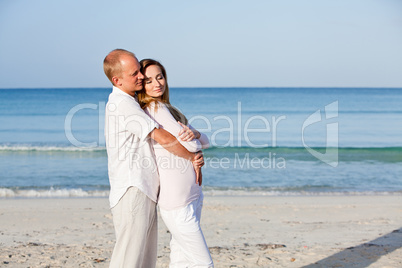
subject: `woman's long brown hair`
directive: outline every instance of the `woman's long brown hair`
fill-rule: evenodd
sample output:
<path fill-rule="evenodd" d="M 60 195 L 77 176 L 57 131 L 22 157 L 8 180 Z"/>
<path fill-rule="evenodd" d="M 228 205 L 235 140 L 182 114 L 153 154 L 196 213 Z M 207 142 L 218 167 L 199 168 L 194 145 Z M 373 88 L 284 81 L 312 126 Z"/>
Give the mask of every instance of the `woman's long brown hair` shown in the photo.
<path fill-rule="evenodd" d="M 161 70 L 166 82 L 165 86 L 165 90 L 161 98 L 161 102 L 165 104 L 174 118 L 187 126 L 188 121 L 184 114 L 180 112 L 177 108 L 171 105 L 169 99 L 169 89 L 167 79 L 166 71 L 163 65 L 159 62 L 155 60 L 151 59 L 144 59 L 140 61 L 141 69 L 142 74 L 145 74 L 146 69 L 150 66 L 154 65 L 158 66 Z M 153 101 L 157 105 L 158 100 L 146 94 L 144 87 L 142 90 L 137 93 L 138 99 L 140 106 L 144 109 L 150 105 Z M 155 111 L 159 107 L 155 104 Z"/>

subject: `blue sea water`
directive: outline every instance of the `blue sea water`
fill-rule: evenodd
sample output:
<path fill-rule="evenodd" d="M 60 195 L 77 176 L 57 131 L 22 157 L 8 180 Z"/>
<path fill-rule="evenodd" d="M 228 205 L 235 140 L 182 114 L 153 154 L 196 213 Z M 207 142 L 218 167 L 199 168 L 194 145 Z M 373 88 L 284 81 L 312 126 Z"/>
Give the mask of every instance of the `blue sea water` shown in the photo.
<path fill-rule="evenodd" d="M 204 169 L 204 189 L 207 194 L 263 194 L 267 195 L 320 194 L 402 194 L 402 89 L 378 88 L 170 88 L 171 102 L 187 116 L 193 126 L 209 136 L 212 147 L 204 151 L 206 162 Z M 85 196 L 107 196 L 109 188 L 107 173 L 107 158 L 103 132 L 105 104 L 111 88 L 83 88 L 59 89 L 0 89 L 0 197 Z"/>

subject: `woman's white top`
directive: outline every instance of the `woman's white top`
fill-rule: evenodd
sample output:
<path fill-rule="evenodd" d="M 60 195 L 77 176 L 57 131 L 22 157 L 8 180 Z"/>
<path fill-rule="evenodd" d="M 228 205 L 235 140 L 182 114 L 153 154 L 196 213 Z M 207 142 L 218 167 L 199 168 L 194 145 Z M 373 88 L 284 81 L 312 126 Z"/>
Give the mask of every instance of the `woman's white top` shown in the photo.
<path fill-rule="evenodd" d="M 158 199 L 158 203 L 160 207 L 166 210 L 170 210 L 180 208 L 185 206 L 198 198 L 201 192 L 201 187 L 196 182 L 196 175 L 191 161 L 185 159 L 172 154 L 153 140 L 151 140 L 155 153 L 160 179 L 160 191 Z M 182 128 L 172 115 L 166 105 L 162 103 L 155 104 L 153 101 L 144 111 L 159 124 L 159 128 L 164 129 L 176 137 L 179 142 L 190 152 L 196 152 L 209 147 L 209 141 L 206 135 L 201 133 L 201 138 L 186 142 L 182 141 L 177 137 Z M 156 105 L 159 107 L 155 110 Z"/>

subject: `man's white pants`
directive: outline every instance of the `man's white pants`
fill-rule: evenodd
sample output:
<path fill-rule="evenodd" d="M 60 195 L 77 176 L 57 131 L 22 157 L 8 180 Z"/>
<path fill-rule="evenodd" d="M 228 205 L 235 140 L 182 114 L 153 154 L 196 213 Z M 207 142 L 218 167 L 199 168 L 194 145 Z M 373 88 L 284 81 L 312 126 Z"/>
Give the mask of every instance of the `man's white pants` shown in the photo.
<path fill-rule="evenodd" d="M 150 199 L 136 187 L 130 187 L 124 195 L 119 201 L 117 205 L 111 209 L 116 235 L 116 243 L 113 252 L 110 264 L 110 268 L 150 268 L 155 267 L 157 254 L 157 222 L 156 203 Z"/>
<path fill-rule="evenodd" d="M 171 234 L 170 249 L 171 249 L 170 260 L 170 268 L 201 267 L 213 267 L 213 262 L 207 245 L 200 226 L 201 213 L 203 202 L 203 195 L 202 192 L 199 198 L 183 208 L 172 210 L 165 210 L 160 208 L 161 216 L 169 230 Z"/>

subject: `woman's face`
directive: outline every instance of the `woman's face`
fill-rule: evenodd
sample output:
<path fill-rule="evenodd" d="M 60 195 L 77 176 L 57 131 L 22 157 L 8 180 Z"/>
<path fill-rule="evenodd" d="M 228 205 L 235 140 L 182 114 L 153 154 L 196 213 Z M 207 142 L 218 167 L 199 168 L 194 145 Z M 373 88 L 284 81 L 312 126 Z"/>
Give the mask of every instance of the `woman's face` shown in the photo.
<path fill-rule="evenodd" d="M 161 97 L 165 91 L 166 87 L 166 81 L 159 66 L 155 65 L 151 65 L 145 69 L 145 71 L 144 76 L 145 74 L 144 85 L 145 93 L 150 96 L 154 98 L 160 99 Z"/>

